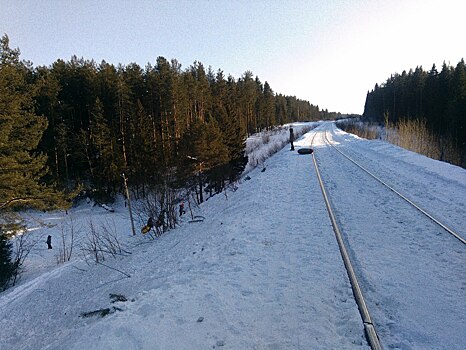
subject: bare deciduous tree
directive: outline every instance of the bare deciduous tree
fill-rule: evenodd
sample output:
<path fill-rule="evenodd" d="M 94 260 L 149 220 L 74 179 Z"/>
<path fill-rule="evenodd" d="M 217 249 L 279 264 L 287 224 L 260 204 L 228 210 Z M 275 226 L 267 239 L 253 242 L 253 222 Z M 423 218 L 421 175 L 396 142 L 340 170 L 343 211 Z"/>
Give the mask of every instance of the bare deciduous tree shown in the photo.
<path fill-rule="evenodd" d="M 39 238 L 34 238 L 30 232 L 24 227 L 19 234 L 17 234 L 13 241 L 13 260 L 12 258 L 13 266 L 12 285 L 14 286 L 18 280 L 20 274 L 23 270 L 23 266 L 26 259 L 35 245 L 39 242 Z"/>
<path fill-rule="evenodd" d="M 144 199 L 139 201 L 135 206 L 135 211 L 138 223 L 142 228 L 151 216 L 153 218 L 154 224 L 155 236 L 158 236 L 167 230 L 175 228 L 178 222 L 177 211 L 177 206 L 179 202 L 180 195 L 179 190 L 173 188 L 168 184 L 173 182 L 173 174 L 166 175 L 165 182 L 152 188 L 146 195 Z M 154 238 L 151 231 L 148 232 L 149 237 Z"/>
<path fill-rule="evenodd" d="M 70 260 L 73 252 L 75 242 L 75 238 L 81 231 L 81 227 L 77 225 L 72 215 L 70 215 L 66 221 L 62 222 L 60 229 L 60 244 L 57 257 L 57 264 L 63 263 Z"/>
<path fill-rule="evenodd" d="M 84 254 L 86 261 L 90 254 L 96 263 L 100 263 L 105 260 L 106 256 L 110 256 L 114 257 L 118 255 L 127 255 L 131 253 L 124 249 L 118 238 L 116 226 L 114 220 L 110 223 L 107 221 L 100 223 L 100 226 L 96 226 L 92 219 L 89 219 L 88 224 L 88 231 L 84 240 L 81 246 L 81 250 Z"/>

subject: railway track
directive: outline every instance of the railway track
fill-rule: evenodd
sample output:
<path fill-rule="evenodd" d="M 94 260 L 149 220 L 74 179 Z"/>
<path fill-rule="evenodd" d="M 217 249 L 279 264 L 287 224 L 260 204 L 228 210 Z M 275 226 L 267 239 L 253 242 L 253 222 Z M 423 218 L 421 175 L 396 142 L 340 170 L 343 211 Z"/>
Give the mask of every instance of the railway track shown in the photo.
<path fill-rule="evenodd" d="M 433 288 L 429 285 L 434 281 L 430 279 L 428 269 L 423 268 L 422 272 L 417 270 L 416 257 L 409 254 L 410 248 L 413 244 L 422 247 L 418 256 L 428 253 L 430 258 L 428 265 L 439 269 L 438 263 L 447 264 L 445 259 L 437 261 L 436 258 L 444 254 L 454 254 L 457 259 L 462 253 L 462 249 L 458 245 L 464 246 L 466 241 L 462 235 L 443 222 L 431 212 L 430 213 L 404 194 L 364 166 L 360 159 L 355 160 L 350 153 L 344 152 L 330 141 L 328 135 L 328 129 L 315 130 L 311 143 L 313 148 L 318 151 L 312 154 L 313 162 L 317 176 L 339 248 L 351 285 L 364 327 L 367 342 L 372 349 L 382 349 L 380 339 L 384 339 L 391 346 L 397 342 L 392 339 L 399 339 L 403 335 L 397 327 L 419 328 L 418 322 L 424 322 L 420 315 L 424 315 L 427 309 L 432 309 L 432 317 L 427 318 L 432 321 L 439 317 L 435 312 L 444 312 L 450 307 L 454 307 L 454 304 L 445 304 L 445 302 L 435 302 L 435 306 L 420 302 L 415 305 L 423 305 L 424 309 L 415 309 L 415 307 L 409 307 L 409 311 L 393 309 L 397 305 L 409 305 L 406 299 L 410 290 L 417 294 L 418 286 L 424 286 L 424 281 L 429 284 L 425 285 L 426 290 L 420 293 L 425 299 L 418 300 L 427 300 L 437 293 L 442 286 L 445 275 L 435 281 Z M 363 193 L 366 201 L 362 208 L 368 209 L 372 205 L 370 212 L 374 215 L 379 215 L 376 207 L 389 201 L 392 206 L 378 216 L 384 224 L 376 223 L 379 229 L 385 224 L 385 230 L 379 231 L 360 231 L 365 221 L 354 221 L 350 223 L 345 220 L 345 210 L 349 209 L 354 212 L 353 205 L 347 206 L 352 200 L 346 200 L 346 191 L 342 193 L 336 192 L 335 198 L 333 192 L 341 186 L 340 182 L 344 177 L 338 176 L 337 170 L 351 172 L 353 177 L 341 183 L 352 186 L 355 176 L 360 177 L 359 186 L 350 191 L 357 196 Z M 388 246 L 376 248 L 379 243 L 377 239 L 382 239 L 385 243 L 390 242 L 390 249 L 401 244 L 398 249 L 402 249 L 403 255 L 399 254 L 395 262 L 385 260 L 386 258 L 393 259 L 393 250 L 384 251 Z M 374 272 L 385 263 L 392 265 L 387 275 L 376 274 L 379 278 L 375 283 L 379 292 L 374 295 Z M 397 283 L 406 290 L 397 290 L 401 295 L 382 292 L 386 284 L 393 287 L 393 283 Z M 421 234 L 416 236 L 416 232 L 422 233 L 425 229 L 439 236 L 443 231 L 448 233 L 443 240 L 432 239 L 427 235 Z M 418 227 L 408 226 L 401 227 L 410 223 L 402 223 L 408 217 L 413 217 L 414 222 L 418 223 Z M 319 167 L 323 168 L 324 179 L 327 174 L 334 174 L 337 178 L 330 177 L 328 183 L 323 181 Z M 371 242 L 369 246 L 379 250 L 371 251 L 362 250 L 360 245 L 365 243 Z M 456 275 L 448 271 L 448 278 L 459 278 L 462 274 L 461 269 L 456 269 Z M 362 171 L 372 180 L 368 180 L 367 185 L 369 189 L 362 190 L 366 184 L 364 177 L 356 175 Z M 380 195 L 374 204 L 368 200 L 371 192 Z M 373 312 L 377 313 L 378 328 L 373 320 L 368 308 L 373 308 Z M 394 269 L 405 261 L 412 267 L 404 266 L 404 271 Z M 383 236 L 383 232 L 394 232 L 389 236 L 397 242 L 392 244 L 387 235 Z M 399 280 L 393 280 L 393 271 L 400 271 Z M 400 205 L 404 202 L 414 210 L 402 209 L 405 207 Z M 416 211 L 423 215 L 411 214 L 404 215 L 396 213 L 407 213 Z M 330 185 L 332 195 L 330 200 L 326 185 Z M 392 327 L 395 323 L 398 331 L 386 332 Z M 448 332 L 462 323 L 449 325 Z M 392 192 L 395 196 L 382 196 L 383 192 Z M 329 164 L 321 162 L 325 159 L 334 159 Z M 397 314 L 397 323 L 392 319 L 393 313 Z M 452 290 L 447 290 L 443 295 L 448 297 Z M 421 223 L 430 221 L 429 228 Z M 404 316 L 406 312 L 410 312 L 409 320 Z M 408 234 L 411 240 L 403 243 Z M 419 314 L 414 314 L 415 310 L 424 310 Z M 319 146 L 324 146 L 322 154 L 319 151 Z M 377 333 L 377 328 L 382 329 L 381 338 L 379 338 L 380 329 Z M 462 293 L 461 286 L 455 293 Z M 369 304 L 365 298 L 365 292 L 369 298 Z M 391 221 L 395 224 L 387 231 L 387 227 L 392 226 Z M 365 258 L 367 253 L 370 253 L 369 259 Z M 340 200 L 347 204 L 340 205 Z M 402 215 L 405 219 L 401 219 L 397 216 Z M 440 251 L 436 251 L 439 247 L 443 247 Z M 443 316 L 448 318 L 448 312 Z M 372 225 L 369 218 L 369 227 Z M 432 244 L 426 245 L 430 240 Z M 372 268 L 374 261 L 376 265 Z M 336 164 L 337 168 L 332 169 Z M 389 302 L 385 306 L 385 301 Z M 349 171 L 350 167 L 354 169 Z M 387 324 L 387 315 L 389 319 Z M 319 141 L 315 142 L 318 137 Z M 338 158 L 342 159 L 341 163 Z"/>
<path fill-rule="evenodd" d="M 379 177 L 374 174 L 349 156 L 343 152 L 328 140 L 327 131 L 325 131 L 324 136 L 325 142 L 329 145 L 340 154 L 371 177 L 388 189 L 404 200 L 417 210 L 443 229 L 454 237 L 459 241 L 464 244 L 466 244 L 466 240 L 460 234 L 456 232 L 438 219 L 432 214 L 429 213 L 413 201 L 392 186 L 387 183 Z"/>
<path fill-rule="evenodd" d="M 313 162 L 319 183 L 332 225 L 339 248 L 343 260 L 350 282 L 351 286 L 363 323 L 366 338 L 369 345 L 373 350 L 380 350 L 382 349 L 377 332 L 365 300 L 352 263 L 345 244 L 338 224 L 327 194 L 317 163 L 314 152 L 312 155 Z M 312 144 L 313 146 L 315 137 L 317 135 L 317 131 L 312 138 L 311 146 Z"/>

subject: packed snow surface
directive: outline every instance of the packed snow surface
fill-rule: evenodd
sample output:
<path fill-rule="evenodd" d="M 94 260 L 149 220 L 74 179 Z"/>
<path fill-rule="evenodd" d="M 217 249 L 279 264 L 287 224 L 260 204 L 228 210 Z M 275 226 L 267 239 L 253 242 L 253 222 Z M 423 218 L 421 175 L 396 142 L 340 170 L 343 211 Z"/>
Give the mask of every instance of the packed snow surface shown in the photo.
<path fill-rule="evenodd" d="M 0 294 L 0 349 L 364 349 L 369 349 L 363 333 L 363 327 L 316 177 L 311 155 L 300 155 L 287 146 L 242 179 L 236 190 L 212 197 L 197 209 L 195 214 L 206 218 L 201 222 L 189 223 L 189 213 L 183 216 L 179 227 L 154 240 L 140 234 L 132 237 L 127 208 L 120 203 L 113 206 L 114 212 L 84 204 L 66 213 L 27 213 L 33 222 L 40 223 L 33 234 L 43 237 L 30 256 L 22 279 L 18 285 Z M 347 160 L 325 142 L 324 132 L 334 145 L 465 237 L 466 217 L 466 170 L 426 158 L 380 141 L 367 141 L 342 132 L 331 123 L 324 123 L 295 142 L 295 148 L 312 147 L 381 342 L 385 349 L 466 349 L 466 298 L 465 245 L 435 224 Z M 104 260 L 105 266 L 85 261 L 79 249 L 91 219 L 97 229 L 102 226 L 115 227 L 126 253 Z M 61 228 L 76 227 L 76 246 L 70 262 L 56 265 Z M 83 313 L 108 309 L 109 315 L 83 317 Z M 51 236 L 55 249 L 48 250 L 44 240 Z"/>

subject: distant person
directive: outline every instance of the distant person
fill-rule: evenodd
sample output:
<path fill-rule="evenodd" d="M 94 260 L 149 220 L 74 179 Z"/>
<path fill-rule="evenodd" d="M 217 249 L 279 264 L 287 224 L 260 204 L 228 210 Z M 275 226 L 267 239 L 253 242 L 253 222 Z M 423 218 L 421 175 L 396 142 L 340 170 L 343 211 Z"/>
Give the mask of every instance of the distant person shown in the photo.
<path fill-rule="evenodd" d="M 156 235 L 159 236 L 166 230 L 165 219 L 165 210 L 162 210 L 159 215 L 155 225 L 157 233 Z"/>
<path fill-rule="evenodd" d="M 293 127 L 291 126 L 289 130 L 290 134 L 290 138 L 291 148 L 292 152 L 294 149 L 294 136 Z"/>
<path fill-rule="evenodd" d="M 153 224 L 153 219 L 151 215 L 148 219 L 147 223 L 143 228 L 142 226 L 141 233 L 145 234 L 151 230 L 154 225 Z"/>
<path fill-rule="evenodd" d="M 181 217 L 185 212 L 184 207 L 184 203 L 182 203 L 184 202 L 180 203 L 179 208 L 179 216 Z"/>
<path fill-rule="evenodd" d="M 52 239 L 51 235 L 48 235 L 46 242 L 48 246 L 48 249 L 52 249 L 51 240 Z"/>
<path fill-rule="evenodd" d="M 146 227 L 147 226 L 148 226 L 150 230 L 154 225 L 153 224 L 153 218 L 151 215 L 148 219 Z"/>

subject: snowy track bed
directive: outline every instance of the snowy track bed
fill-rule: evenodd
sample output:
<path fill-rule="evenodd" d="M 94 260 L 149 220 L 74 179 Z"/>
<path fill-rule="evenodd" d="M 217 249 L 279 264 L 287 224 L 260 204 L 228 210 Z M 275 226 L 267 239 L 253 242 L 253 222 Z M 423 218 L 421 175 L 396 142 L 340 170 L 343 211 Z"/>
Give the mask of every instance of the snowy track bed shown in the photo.
<path fill-rule="evenodd" d="M 454 237 L 461 243 L 466 244 L 466 239 L 460 234 L 456 232 L 446 225 L 437 219 L 435 214 L 429 213 L 422 208 L 396 189 L 377 176 L 340 150 L 331 143 L 330 142 L 327 137 L 327 133 L 326 131 L 324 137 L 327 144 L 334 147 L 335 150 L 366 173 L 381 184 L 403 199 L 413 207 L 423 214 L 429 219 L 438 225 Z"/>
<path fill-rule="evenodd" d="M 341 230 L 337 222 L 336 217 L 328 196 L 327 191 L 323 183 L 314 153 L 311 152 L 314 165 L 317 177 L 322 193 L 324 200 L 335 235 L 338 245 L 348 276 L 353 292 L 354 297 L 359 310 L 364 327 L 365 335 L 369 345 L 372 350 L 380 350 L 382 349 L 378 335 L 368 308 L 358 280 L 355 273 L 354 268 L 341 232 Z M 314 144 L 314 140 L 318 133 L 315 133 L 311 143 Z"/>
<path fill-rule="evenodd" d="M 435 213 L 437 218 L 465 238 L 466 231 L 463 220 L 457 218 L 466 217 L 466 170 L 447 163 L 434 160 L 387 143 L 377 140 L 368 141 L 340 130 L 333 124 L 327 125 L 329 140 L 332 144 L 368 169 L 373 173 L 394 187 L 403 191 L 405 195 L 419 204 L 430 213 Z"/>
<path fill-rule="evenodd" d="M 326 130 L 333 130 L 332 138 L 345 152 L 357 155 L 359 163 L 369 163 L 370 171 L 382 175 L 390 173 L 389 179 L 397 179 L 397 188 L 404 193 L 410 193 L 411 198 L 424 207 L 434 207 L 443 203 L 440 216 L 449 222 L 448 226 L 465 227 L 464 198 L 455 200 L 464 190 L 464 170 L 455 168 L 445 176 L 439 176 L 431 159 L 423 162 L 420 156 L 411 156 L 418 162 L 383 161 L 391 156 L 390 152 L 409 159 L 409 151 L 393 152 L 393 146 L 384 144 L 381 150 L 373 150 L 373 142 L 357 139 L 334 129 L 334 124 L 327 124 L 319 128 L 316 140 L 316 157 L 334 209 L 359 280 L 384 348 L 419 349 L 464 349 L 465 309 L 465 245 L 361 170 L 327 144 L 325 138 Z M 440 191 L 436 188 L 437 182 L 450 184 Z M 392 167 L 387 169 L 386 162 Z"/>

